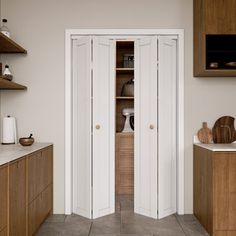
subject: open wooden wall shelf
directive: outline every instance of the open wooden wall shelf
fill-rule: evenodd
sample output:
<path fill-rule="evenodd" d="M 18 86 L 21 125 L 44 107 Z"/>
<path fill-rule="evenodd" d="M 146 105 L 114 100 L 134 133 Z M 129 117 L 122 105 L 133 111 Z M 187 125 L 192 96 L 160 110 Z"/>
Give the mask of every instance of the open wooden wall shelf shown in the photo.
<path fill-rule="evenodd" d="M 11 39 L 6 36 L 0 32 L 0 53 L 21 53 L 26 54 L 27 52 L 26 50 Z M 11 81 L 5 80 L 7 79 L 2 78 L 1 73 L 2 75 L 2 71 L 1 71 L 0 72 L 0 90 L 26 90 L 27 88 L 27 87 Z M 0 64 L 0 68 L 2 69 L 1 62 Z"/>
<path fill-rule="evenodd" d="M 27 87 L 11 81 L 9 81 L 5 79 L 0 76 L 0 90 L 26 90 L 27 88 Z"/>
<path fill-rule="evenodd" d="M 6 36 L 0 32 L 0 53 L 25 53 L 26 55 L 27 51 L 24 48 L 19 45 L 11 39 Z"/>

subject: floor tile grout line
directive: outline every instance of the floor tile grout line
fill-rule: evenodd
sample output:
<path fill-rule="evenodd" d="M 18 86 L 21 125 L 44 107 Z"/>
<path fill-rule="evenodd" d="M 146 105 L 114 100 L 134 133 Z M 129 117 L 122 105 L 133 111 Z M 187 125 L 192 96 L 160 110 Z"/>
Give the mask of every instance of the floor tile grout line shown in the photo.
<path fill-rule="evenodd" d="M 177 216 L 175 213 L 175 217 L 182 230 L 184 234 L 184 235 L 188 236 L 185 231 Z"/>
<path fill-rule="evenodd" d="M 88 236 L 90 236 L 92 228 L 93 222 L 91 222 L 91 223 Z"/>

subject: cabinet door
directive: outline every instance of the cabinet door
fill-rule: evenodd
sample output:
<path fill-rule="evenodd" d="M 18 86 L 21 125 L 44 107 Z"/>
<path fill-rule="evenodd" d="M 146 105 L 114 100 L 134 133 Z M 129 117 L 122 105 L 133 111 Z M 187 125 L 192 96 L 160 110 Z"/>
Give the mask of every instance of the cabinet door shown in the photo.
<path fill-rule="evenodd" d="M 42 158 L 41 153 L 40 151 L 28 156 L 27 160 L 28 162 L 28 203 L 32 202 L 32 200 L 36 198 L 40 193 L 42 188 L 43 176 L 40 172 L 42 172 L 43 167 L 42 164 Z"/>
<path fill-rule="evenodd" d="M 41 151 L 36 152 L 28 157 L 28 203 L 29 203 L 39 195 L 48 185 L 52 183 L 52 153 L 52 147 L 47 147 L 49 148 L 46 148 Z"/>
<path fill-rule="evenodd" d="M 7 201 L 8 195 L 8 166 L 4 166 L 0 167 L 0 231 L 2 231 L 7 225 L 7 213 L 8 199 Z"/>
<path fill-rule="evenodd" d="M 201 0 L 203 9 L 202 8 L 203 15 L 204 13 L 203 19 L 205 23 L 205 33 L 208 34 L 235 34 L 236 30 L 236 16 L 235 12 L 236 6 L 236 1 L 234 0 Z"/>
<path fill-rule="evenodd" d="M 25 159 L 22 159 L 18 161 L 11 164 L 10 163 L 9 176 L 9 185 L 10 189 L 9 196 L 9 209 L 10 223 L 9 227 L 10 235 L 13 236 L 26 235 L 26 163 Z"/>
<path fill-rule="evenodd" d="M 49 185 L 38 197 L 31 202 L 29 206 L 28 219 L 28 233 L 29 235 L 33 235 L 37 230 L 44 220 L 48 215 L 50 212 L 52 208 L 52 185 Z"/>
<path fill-rule="evenodd" d="M 93 218 L 100 217 L 114 212 L 115 198 L 115 143 L 115 62 L 115 49 L 113 40 L 101 37 L 94 37 L 93 40 L 93 111 Z"/>
<path fill-rule="evenodd" d="M 7 228 L 5 228 L 1 231 L 0 232 L 0 236 L 7 236 Z"/>
<path fill-rule="evenodd" d="M 214 180 L 213 184 L 214 188 L 213 198 L 214 204 L 213 208 L 214 210 L 214 220 L 215 230 L 236 230 L 236 205 L 235 207 L 236 197 L 236 155 L 232 153 L 226 153 L 220 152 L 222 153 L 215 153 L 213 157 L 214 169 Z"/>
<path fill-rule="evenodd" d="M 136 41 L 135 44 L 135 115 L 135 135 L 134 164 L 135 162 L 134 171 L 135 184 L 134 191 L 134 206 L 135 212 L 147 216 L 154 218 L 157 218 L 157 102 L 157 36 L 152 37 L 147 37 Z"/>
<path fill-rule="evenodd" d="M 42 173 L 43 177 L 42 182 L 42 190 L 43 190 L 53 182 L 53 151 L 52 147 L 49 147 L 42 150 Z"/>

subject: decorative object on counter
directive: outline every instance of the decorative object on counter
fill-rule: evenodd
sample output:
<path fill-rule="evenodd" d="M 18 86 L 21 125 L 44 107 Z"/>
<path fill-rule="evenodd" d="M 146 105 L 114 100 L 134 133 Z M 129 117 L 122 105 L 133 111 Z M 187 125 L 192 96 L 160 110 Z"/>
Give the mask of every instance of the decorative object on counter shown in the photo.
<path fill-rule="evenodd" d="M 134 54 L 124 54 L 123 57 L 123 67 L 126 68 L 134 68 Z"/>
<path fill-rule="evenodd" d="M 236 139 L 236 133 L 234 125 L 234 122 L 235 118 L 230 116 L 222 116 L 224 117 L 219 118 L 215 123 L 212 130 L 213 136 L 213 142 L 216 143 L 231 143 L 235 141 Z"/>
<path fill-rule="evenodd" d="M 121 96 L 134 97 L 134 79 L 132 79 L 130 80 L 123 85 L 121 93 Z"/>
<path fill-rule="evenodd" d="M 202 124 L 202 128 L 198 131 L 197 135 L 200 142 L 207 144 L 212 142 L 213 138 L 211 128 L 210 130 L 207 126 L 207 122 L 203 122 Z"/>
<path fill-rule="evenodd" d="M 3 77 L 1 77 L 10 81 L 12 81 L 13 77 L 13 76 L 10 70 L 8 65 L 5 65 L 5 68 L 3 73 Z"/>
<path fill-rule="evenodd" d="M 217 62 L 210 62 L 209 67 L 212 69 L 217 69 L 219 67 L 219 63 Z"/>
<path fill-rule="evenodd" d="M 0 29 L 0 32 L 4 34 L 5 35 L 10 38 L 10 32 L 7 26 L 6 27 L 7 21 L 7 19 L 3 19 L 2 21 L 2 25 Z"/>
<path fill-rule="evenodd" d="M 17 137 L 16 124 L 16 120 L 15 118 L 8 115 L 8 116 L 3 118 L 2 135 L 2 144 L 13 144 L 17 143 Z"/>
<path fill-rule="evenodd" d="M 31 133 L 29 137 L 23 137 L 19 139 L 19 143 L 23 146 L 31 146 L 34 142 L 34 138 L 32 136 L 34 135 L 32 134 Z"/>

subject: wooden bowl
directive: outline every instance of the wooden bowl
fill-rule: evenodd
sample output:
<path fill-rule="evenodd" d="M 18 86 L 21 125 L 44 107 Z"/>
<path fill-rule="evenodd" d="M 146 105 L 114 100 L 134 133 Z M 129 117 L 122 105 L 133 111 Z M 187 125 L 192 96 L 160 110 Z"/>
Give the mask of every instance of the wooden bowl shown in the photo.
<path fill-rule="evenodd" d="M 23 146 L 31 146 L 34 142 L 34 138 L 24 137 L 23 137 L 19 139 L 19 143 Z"/>

